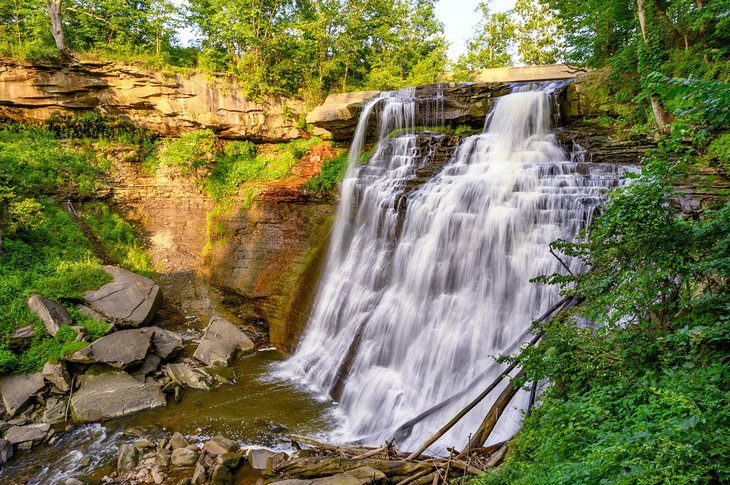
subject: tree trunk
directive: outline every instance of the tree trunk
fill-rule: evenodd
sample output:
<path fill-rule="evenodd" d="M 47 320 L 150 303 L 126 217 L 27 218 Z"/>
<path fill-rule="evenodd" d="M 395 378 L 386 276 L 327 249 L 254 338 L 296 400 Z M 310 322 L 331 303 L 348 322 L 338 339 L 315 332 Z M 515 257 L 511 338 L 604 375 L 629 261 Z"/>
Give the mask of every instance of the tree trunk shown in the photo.
<path fill-rule="evenodd" d="M 57 49 L 62 53 L 67 51 L 67 48 L 65 44 L 64 32 L 62 23 L 61 2 L 63 0 L 45 0 L 46 5 L 51 23 L 51 32 L 54 38 Z"/>
<path fill-rule="evenodd" d="M 657 96 L 652 94 L 651 99 L 652 110 L 657 126 L 662 134 L 668 133 L 667 119 L 665 111 Z M 648 34 L 646 22 L 646 7 L 645 0 L 637 0 L 637 14 L 639 21 L 642 38 L 647 49 L 650 49 L 648 38 Z"/>

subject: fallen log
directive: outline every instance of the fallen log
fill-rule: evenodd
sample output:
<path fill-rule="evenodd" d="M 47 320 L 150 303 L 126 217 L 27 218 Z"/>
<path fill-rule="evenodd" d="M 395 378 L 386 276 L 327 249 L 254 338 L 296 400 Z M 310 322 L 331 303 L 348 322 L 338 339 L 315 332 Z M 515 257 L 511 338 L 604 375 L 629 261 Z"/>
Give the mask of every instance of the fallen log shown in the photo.
<path fill-rule="evenodd" d="M 472 436 L 465 449 L 459 456 L 467 454 L 470 449 L 482 447 L 495 427 L 499 419 L 519 389 L 509 382 L 505 388 L 495 401 L 486 414 L 484 419 L 477 430 Z M 514 377 L 517 378 L 524 376 L 524 370 L 522 370 Z"/>
<path fill-rule="evenodd" d="M 274 469 L 272 473 L 278 476 L 307 479 L 319 478 L 349 471 L 360 467 L 369 466 L 382 472 L 387 476 L 410 476 L 426 468 L 433 468 L 432 464 L 425 462 L 409 462 L 394 460 L 360 459 L 333 457 L 316 457 L 295 459 L 281 464 Z"/>

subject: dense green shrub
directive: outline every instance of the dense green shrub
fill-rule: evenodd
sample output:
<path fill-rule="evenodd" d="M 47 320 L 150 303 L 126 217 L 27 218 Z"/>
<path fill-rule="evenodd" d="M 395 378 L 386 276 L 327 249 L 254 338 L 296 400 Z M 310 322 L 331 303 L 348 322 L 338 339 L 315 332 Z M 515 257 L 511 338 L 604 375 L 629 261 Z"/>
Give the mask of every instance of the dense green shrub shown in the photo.
<path fill-rule="evenodd" d="M 167 138 L 158 142 L 158 151 L 157 158 L 160 164 L 175 168 L 181 175 L 186 176 L 196 174 L 199 169 L 208 168 L 215 159 L 217 154 L 216 145 L 217 138 L 211 129 L 203 129 L 184 134 L 177 138 Z"/>
<path fill-rule="evenodd" d="M 334 157 L 323 161 L 320 173 L 309 180 L 305 186 L 306 190 L 321 194 L 325 193 L 333 189 L 346 174 L 348 162 L 348 153 L 344 152 Z"/>

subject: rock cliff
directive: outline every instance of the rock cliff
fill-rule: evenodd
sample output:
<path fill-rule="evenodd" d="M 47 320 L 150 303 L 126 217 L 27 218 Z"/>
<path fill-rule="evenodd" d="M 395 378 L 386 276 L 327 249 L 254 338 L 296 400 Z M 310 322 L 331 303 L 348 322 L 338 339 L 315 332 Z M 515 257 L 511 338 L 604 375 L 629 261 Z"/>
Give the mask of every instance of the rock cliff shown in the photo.
<path fill-rule="evenodd" d="M 233 81 L 200 73 L 185 75 L 172 72 L 149 72 L 144 69 L 107 62 L 81 62 L 65 66 L 53 64 L 26 64 L 8 59 L 0 59 L 0 116 L 20 121 L 32 122 L 45 120 L 55 114 L 93 112 L 122 117 L 144 126 L 161 135 L 172 136 L 200 128 L 210 128 L 223 138 L 246 139 L 262 142 L 279 142 L 292 140 L 302 135 L 297 126 L 306 109 L 302 102 L 283 98 L 274 98 L 257 101 L 246 98 Z"/>

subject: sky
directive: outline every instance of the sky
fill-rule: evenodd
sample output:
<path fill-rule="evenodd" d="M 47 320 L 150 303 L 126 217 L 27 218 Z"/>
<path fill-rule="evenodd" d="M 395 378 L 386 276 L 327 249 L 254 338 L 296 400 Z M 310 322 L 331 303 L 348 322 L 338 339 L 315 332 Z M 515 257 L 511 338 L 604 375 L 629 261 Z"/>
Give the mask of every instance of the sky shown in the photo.
<path fill-rule="evenodd" d="M 436 5 L 435 12 L 437 18 L 444 23 L 445 31 L 446 36 L 450 43 L 448 54 L 451 60 L 456 60 L 466 49 L 466 41 L 471 36 L 474 26 L 481 20 L 475 10 L 480 0 L 439 0 Z M 490 2 L 490 11 L 495 12 L 508 10 L 514 6 L 514 0 L 493 0 Z"/>

